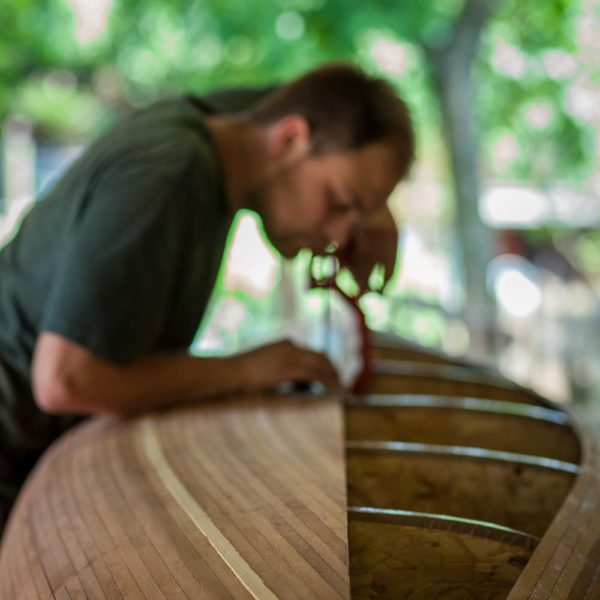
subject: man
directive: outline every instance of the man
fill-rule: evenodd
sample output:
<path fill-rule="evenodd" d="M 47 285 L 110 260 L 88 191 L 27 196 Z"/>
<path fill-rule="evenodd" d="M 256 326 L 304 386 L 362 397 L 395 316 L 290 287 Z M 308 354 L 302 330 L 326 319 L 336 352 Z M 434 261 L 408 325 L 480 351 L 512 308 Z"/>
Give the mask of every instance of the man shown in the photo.
<path fill-rule="evenodd" d="M 351 267 L 363 282 L 376 262 L 383 262 L 391 274 L 398 235 L 384 202 L 412 163 L 414 141 L 407 109 L 388 85 L 346 65 L 329 65 L 270 92 L 244 111 L 224 113 L 197 98 L 186 97 L 160 103 L 134 114 L 91 145 L 40 203 L 28 214 L 15 238 L 0 254 L 0 528 L 25 476 L 50 442 L 84 416 L 101 413 L 136 413 L 166 404 L 194 401 L 209 395 L 263 390 L 289 380 L 318 380 L 330 388 L 338 386 L 337 374 L 325 356 L 283 341 L 229 358 L 192 357 L 187 350 L 199 325 L 222 258 L 227 231 L 236 210 L 249 207 L 261 216 L 267 236 L 284 257 L 294 257 L 302 247 L 320 253 L 333 242 L 342 247 L 352 242 Z"/>

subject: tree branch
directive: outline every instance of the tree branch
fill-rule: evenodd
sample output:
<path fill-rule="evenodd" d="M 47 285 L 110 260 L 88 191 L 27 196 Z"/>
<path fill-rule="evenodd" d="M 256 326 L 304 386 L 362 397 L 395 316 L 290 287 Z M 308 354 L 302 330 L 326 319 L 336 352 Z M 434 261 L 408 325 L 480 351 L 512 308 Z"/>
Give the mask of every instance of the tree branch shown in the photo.
<path fill-rule="evenodd" d="M 429 60 L 436 65 L 444 64 L 450 61 L 458 60 L 465 65 L 470 65 L 477 52 L 482 32 L 486 22 L 492 12 L 493 0 L 467 0 L 462 11 L 456 20 L 449 42 L 442 47 L 436 47 L 425 44 L 424 49 Z"/>

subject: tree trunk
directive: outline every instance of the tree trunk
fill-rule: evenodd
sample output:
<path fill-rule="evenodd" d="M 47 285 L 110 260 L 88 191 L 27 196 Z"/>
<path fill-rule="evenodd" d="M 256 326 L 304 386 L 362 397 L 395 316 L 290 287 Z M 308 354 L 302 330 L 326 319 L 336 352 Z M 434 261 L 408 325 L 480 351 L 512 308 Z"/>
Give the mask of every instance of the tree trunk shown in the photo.
<path fill-rule="evenodd" d="M 486 0 L 469 0 L 457 20 L 450 42 L 442 47 L 426 47 L 434 85 L 440 102 L 445 134 L 453 175 L 453 183 L 456 200 L 456 229 L 464 272 L 466 301 L 464 315 L 472 337 L 472 350 L 491 352 L 495 313 L 495 302 L 487 291 L 486 280 L 487 266 L 492 256 L 492 237 L 490 231 L 480 219 L 479 212 L 480 181 L 477 160 L 477 149 L 478 143 L 474 118 L 474 92 L 471 74 L 473 60 L 476 54 L 482 29 L 490 12 L 490 3 Z"/>

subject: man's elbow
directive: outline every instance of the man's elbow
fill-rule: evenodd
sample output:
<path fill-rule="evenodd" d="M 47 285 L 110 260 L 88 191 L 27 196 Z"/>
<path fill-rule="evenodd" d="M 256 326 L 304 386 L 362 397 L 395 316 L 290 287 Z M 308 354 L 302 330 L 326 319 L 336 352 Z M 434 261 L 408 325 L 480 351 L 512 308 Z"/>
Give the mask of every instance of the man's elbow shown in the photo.
<path fill-rule="evenodd" d="M 78 357 L 80 352 L 73 343 L 53 333 L 44 332 L 39 336 L 33 356 L 31 374 L 32 392 L 37 405 L 43 412 L 54 414 L 80 412 L 83 407 L 84 392 L 80 375 L 82 371 L 81 361 Z"/>
<path fill-rule="evenodd" d="M 34 399 L 39 409 L 44 412 L 50 414 L 61 414 L 77 412 L 81 409 L 81 402 L 76 387 L 66 379 L 57 375 L 46 374 L 40 377 L 34 377 L 32 383 L 32 388 Z"/>

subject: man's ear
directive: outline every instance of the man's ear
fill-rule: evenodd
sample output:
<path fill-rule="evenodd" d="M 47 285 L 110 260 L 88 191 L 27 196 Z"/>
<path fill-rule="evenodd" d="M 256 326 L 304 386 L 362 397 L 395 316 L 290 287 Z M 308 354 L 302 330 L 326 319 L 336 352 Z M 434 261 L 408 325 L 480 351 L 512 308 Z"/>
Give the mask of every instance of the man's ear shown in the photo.
<path fill-rule="evenodd" d="M 270 126 L 267 137 L 268 143 L 268 151 L 269 159 L 284 163 L 292 163 L 308 154 L 310 147 L 310 128 L 306 119 L 299 115 L 288 115 Z"/>

